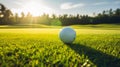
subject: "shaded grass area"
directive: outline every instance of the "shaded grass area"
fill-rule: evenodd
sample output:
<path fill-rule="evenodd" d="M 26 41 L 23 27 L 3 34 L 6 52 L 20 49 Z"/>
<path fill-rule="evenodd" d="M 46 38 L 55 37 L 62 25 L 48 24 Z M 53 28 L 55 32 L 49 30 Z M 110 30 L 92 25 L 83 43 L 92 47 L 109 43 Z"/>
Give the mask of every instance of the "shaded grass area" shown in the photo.
<path fill-rule="evenodd" d="M 29 29 L 23 28 L 25 29 L 0 29 L 0 65 L 1 67 L 6 66 L 10 67 L 17 66 L 22 66 L 20 67 L 27 66 L 25 67 L 32 66 L 37 66 L 44 67 L 48 66 L 53 67 L 57 66 L 62 67 L 74 67 L 72 66 L 79 67 L 118 67 L 120 66 L 119 62 L 120 64 L 120 32 L 117 30 L 103 30 L 85 29 L 75 29 L 77 34 L 76 40 L 75 40 L 73 44 L 65 44 L 61 42 L 58 36 L 59 34 L 60 29 L 50 29 L 46 28 L 40 29 L 39 28 L 33 29 Z"/>
<path fill-rule="evenodd" d="M 92 62 L 98 67 L 119 67 L 120 65 L 120 58 L 107 54 L 103 52 L 90 47 L 89 45 L 89 47 L 84 45 L 78 44 L 67 44 L 67 46 L 68 46 L 80 55 L 84 54 L 84 55 L 88 57 L 88 59 Z M 87 65 L 87 64 L 86 63 L 86 65 Z"/>

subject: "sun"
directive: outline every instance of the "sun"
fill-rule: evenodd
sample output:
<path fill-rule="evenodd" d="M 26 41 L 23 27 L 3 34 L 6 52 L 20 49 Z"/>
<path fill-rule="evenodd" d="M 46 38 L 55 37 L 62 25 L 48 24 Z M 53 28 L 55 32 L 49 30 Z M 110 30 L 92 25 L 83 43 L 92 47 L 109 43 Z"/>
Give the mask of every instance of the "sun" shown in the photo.
<path fill-rule="evenodd" d="M 22 6 L 24 7 L 22 9 L 24 13 L 26 13 L 30 12 L 33 16 L 37 16 L 41 14 L 40 7 L 44 7 L 39 4 L 35 2 L 30 2 L 28 3 Z"/>
<path fill-rule="evenodd" d="M 25 5 L 24 5 L 23 9 L 25 13 L 31 12 L 30 13 L 34 16 L 38 16 L 44 14 L 42 13 L 53 14 L 55 11 L 53 9 L 48 7 L 43 4 L 32 1 L 30 2 Z"/>
<path fill-rule="evenodd" d="M 24 12 L 26 16 L 29 11 L 32 15 L 33 16 L 39 16 L 45 13 L 51 15 L 56 12 L 55 11 L 55 10 L 49 7 L 48 7 L 42 3 L 42 4 L 38 2 L 34 1 L 30 1 L 28 2 L 21 6 L 23 7 L 19 9 L 13 9 L 13 12 L 18 13 L 20 15 L 21 12 Z"/>

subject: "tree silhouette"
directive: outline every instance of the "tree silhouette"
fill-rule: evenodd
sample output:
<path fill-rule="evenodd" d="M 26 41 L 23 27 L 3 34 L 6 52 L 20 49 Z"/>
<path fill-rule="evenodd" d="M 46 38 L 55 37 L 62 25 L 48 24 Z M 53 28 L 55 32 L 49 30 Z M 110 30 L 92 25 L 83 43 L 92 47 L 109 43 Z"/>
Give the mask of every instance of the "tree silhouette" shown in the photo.
<path fill-rule="evenodd" d="M 30 12 L 29 11 L 26 17 L 26 23 L 28 24 L 32 24 L 32 16 Z"/>
<path fill-rule="evenodd" d="M 0 2 L 0 13 L 3 14 L 6 9 L 6 7 L 2 4 Z"/>
<path fill-rule="evenodd" d="M 2 4 L 0 4 L 1 8 L 0 9 L 0 17 L 2 17 L 2 23 L 0 24 L 10 24 L 11 19 L 9 19 L 11 18 L 9 17 L 13 15 L 11 11 L 8 9 Z"/>

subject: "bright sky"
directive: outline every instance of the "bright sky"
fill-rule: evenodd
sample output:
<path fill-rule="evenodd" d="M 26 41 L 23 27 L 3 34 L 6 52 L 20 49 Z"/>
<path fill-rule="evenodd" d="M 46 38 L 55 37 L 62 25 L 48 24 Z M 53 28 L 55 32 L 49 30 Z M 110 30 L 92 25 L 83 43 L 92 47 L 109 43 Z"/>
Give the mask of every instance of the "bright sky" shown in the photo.
<path fill-rule="evenodd" d="M 120 0 L 0 0 L 0 3 L 4 4 L 6 7 L 12 10 L 12 12 L 17 13 L 21 14 L 19 13 L 23 12 L 25 13 L 29 12 L 34 16 L 38 16 L 44 13 L 53 14 L 66 14 L 64 13 L 71 14 L 76 14 L 78 13 L 82 15 L 84 14 L 93 15 L 94 11 L 96 13 L 102 12 L 103 10 L 107 10 L 111 8 L 114 10 L 114 9 L 119 8 L 120 8 Z"/>

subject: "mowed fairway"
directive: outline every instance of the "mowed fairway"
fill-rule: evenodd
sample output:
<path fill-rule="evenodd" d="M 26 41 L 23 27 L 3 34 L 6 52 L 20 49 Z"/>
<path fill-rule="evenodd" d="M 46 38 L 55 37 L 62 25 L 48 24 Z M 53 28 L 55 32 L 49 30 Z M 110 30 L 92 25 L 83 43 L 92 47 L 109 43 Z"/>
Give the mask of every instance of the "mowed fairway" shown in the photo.
<path fill-rule="evenodd" d="M 109 30 L 107 29 L 79 29 L 75 29 L 77 36 L 75 41 L 71 44 L 65 44 L 60 41 L 59 37 L 59 33 L 60 29 L 50 28 L 20 28 L 16 29 L 12 28 L 13 29 L 0 29 L 0 67 L 23 67 L 29 67 L 33 66 L 38 67 L 78 67 L 120 67 L 120 30 L 118 29 Z"/>

